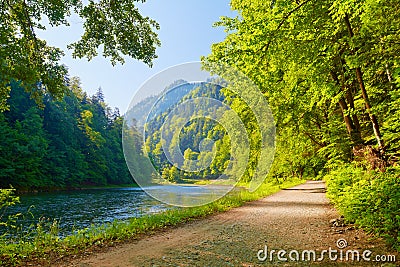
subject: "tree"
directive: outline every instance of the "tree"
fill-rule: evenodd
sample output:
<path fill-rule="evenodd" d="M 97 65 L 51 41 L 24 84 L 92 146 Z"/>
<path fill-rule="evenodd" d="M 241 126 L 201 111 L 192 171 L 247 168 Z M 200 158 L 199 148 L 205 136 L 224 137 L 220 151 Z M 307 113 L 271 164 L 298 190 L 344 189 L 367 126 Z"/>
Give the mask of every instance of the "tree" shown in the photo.
<path fill-rule="evenodd" d="M 23 0 L 3 0 L 0 4 L 0 112 L 7 108 L 6 102 L 11 89 L 10 81 L 20 81 L 22 86 L 28 91 L 37 102 L 41 103 L 43 95 L 47 93 L 60 100 L 67 90 L 68 81 L 67 76 L 67 68 L 59 62 L 64 53 L 60 49 L 47 45 L 46 41 L 38 38 L 35 31 L 39 29 L 46 29 L 45 20 L 52 27 L 63 25 L 69 26 L 68 18 L 75 12 L 84 22 L 83 26 L 84 32 L 80 40 L 68 46 L 72 50 L 75 58 L 85 58 L 89 60 L 98 55 L 98 49 L 102 46 L 104 57 L 110 58 L 112 64 L 124 63 L 124 56 L 128 56 L 142 61 L 150 66 L 156 57 L 155 51 L 160 42 L 154 30 L 159 30 L 159 25 L 153 20 L 140 14 L 134 2 L 142 2 L 146 0 L 102 0 L 98 1 L 64 0 L 59 1 Z"/>
<path fill-rule="evenodd" d="M 23 121 L 16 121 L 12 128 L 6 120 L 3 113 L 0 117 L 0 131 L 2 135 L 2 142 L 0 142 L 0 150 L 1 154 L 0 161 L 0 167 L 2 171 L 0 187 L 5 187 L 14 186 L 17 188 L 36 188 L 51 184 L 50 177 L 45 177 L 43 167 L 48 150 L 48 144 L 43 127 L 43 121 L 38 108 L 30 108 L 23 116 Z"/>
<path fill-rule="evenodd" d="M 400 45 L 397 41 L 399 36 L 399 2 L 393 0 L 377 2 L 372 0 L 355 1 L 315 0 L 291 1 L 285 0 L 267 1 L 231 0 L 231 7 L 239 12 L 238 18 L 224 18 L 215 25 L 225 27 L 228 33 L 225 41 L 213 45 L 212 54 L 202 59 L 207 69 L 215 63 L 222 62 L 236 67 L 256 83 L 268 99 L 275 116 L 279 138 L 293 139 L 278 145 L 285 152 L 285 143 L 292 149 L 296 139 L 303 143 L 296 150 L 307 147 L 311 157 L 318 155 L 328 163 L 350 161 L 366 146 L 372 146 L 376 158 L 386 159 L 386 147 L 391 146 L 388 133 L 382 132 L 382 126 L 388 124 L 388 109 L 398 89 L 393 82 L 393 74 L 399 66 L 398 52 Z M 305 138 L 296 138 L 302 134 Z M 288 132 L 296 137 L 291 137 Z"/>

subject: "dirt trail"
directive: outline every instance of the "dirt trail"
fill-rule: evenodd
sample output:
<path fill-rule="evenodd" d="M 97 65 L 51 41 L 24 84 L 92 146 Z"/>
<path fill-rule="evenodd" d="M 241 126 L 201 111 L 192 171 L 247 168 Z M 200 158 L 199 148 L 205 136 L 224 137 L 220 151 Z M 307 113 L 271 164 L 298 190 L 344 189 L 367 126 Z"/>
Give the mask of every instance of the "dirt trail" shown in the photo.
<path fill-rule="evenodd" d="M 361 230 L 354 230 L 352 226 L 332 227 L 330 220 L 340 217 L 329 203 L 325 196 L 325 186 L 323 182 L 311 182 L 288 189 L 261 200 L 250 203 L 242 207 L 201 220 L 196 221 L 180 227 L 167 230 L 141 240 L 111 248 L 106 251 L 76 261 L 63 263 L 63 266 L 97 267 L 104 266 L 209 266 L 315 266 L 397 266 L 393 264 L 361 261 L 351 261 L 351 256 L 346 262 L 346 251 L 351 250 L 359 250 L 361 255 L 366 249 L 372 251 L 371 260 L 375 259 L 375 255 L 392 255 L 381 240 L 373 240 Z M 343 250 L 343 260 L 330 261 L 328 253 L 324 257 L 324 261 L 301 261 L 303 250 L 316 250 L 316 260 L 320 257 L 322 251 L 331 248 L 337 251 L 340 259 L 340 250 L 337 246 L 338 239 L 346 239 L 348 246 Z M 277 251 L 286 250 L 288 254 L 284 255 L 289 261 L 279 260 L 275 251 L 272 263 L 269 257 L 264 261 L 260 261 L 256 255 L 265 256 L 259 251 L 268 246 L 268 255 L 272 249 Z M 299 253 L 300 261 L 290 261 L 288 253 L 296 249 Z M 292 258 L 297 258 L 296 253 L 292 252 Z"/>

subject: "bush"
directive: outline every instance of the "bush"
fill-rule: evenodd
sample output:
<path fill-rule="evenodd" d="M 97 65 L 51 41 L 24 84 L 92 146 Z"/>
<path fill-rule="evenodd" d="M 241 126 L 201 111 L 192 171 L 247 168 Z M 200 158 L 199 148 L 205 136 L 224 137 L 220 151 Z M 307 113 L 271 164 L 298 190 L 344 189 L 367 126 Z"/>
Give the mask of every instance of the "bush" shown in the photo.
<path fill-rule="evenodd" d="M 19 203 L 19 197 L 15 196 L 15 189 L 0 189 L 0 232 L 4 234 L 7 231 L 3 228 L 11 228 L 15 227 L 15 225 L 16 219 L 21 215 L 19 214 L 15 214 L 6 216 L 6 212 L 7 208 L 16 204 Z"/>
<path fill-rule="evenodd" d="M 400 169 L 392 167 L 383 172 L 366 171 L 361 168 L 353 167 L 350 164 L 331 173 L 325 177 L 328 189 L 327 194 L 341 214 L 345 216 L 346 220 L 352 222 L 370 232 L 383 237 L 396 249 L 400 251 Z"/>

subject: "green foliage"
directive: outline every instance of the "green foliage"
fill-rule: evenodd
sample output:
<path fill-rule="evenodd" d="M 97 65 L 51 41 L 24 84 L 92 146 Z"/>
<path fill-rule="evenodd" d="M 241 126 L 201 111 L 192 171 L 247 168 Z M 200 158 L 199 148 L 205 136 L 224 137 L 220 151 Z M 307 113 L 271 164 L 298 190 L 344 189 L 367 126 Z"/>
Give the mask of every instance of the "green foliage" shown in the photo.
<path fill-rule="evenodd" d="M 150 119 L 146 125 L 146 149 L 155 167 L 164 179 L 174 182 L 182 181 L 185 179 L 197 180 L 204 179 L 212 179 L 220 176 L 225 169 L 230 155 L 230 144 L 222 143 L 230 140 L 225 138 L 225 130 L 214 121 L 206 118 L 197 118 L 197 115 L 201 117 L 203 113 L 218 112 L 215 110 L 207 110 L 197 102 L 196 98 L 201 97 L 209 97 L 223 101 L 223 97 L 220 91 L 220 86 L 213 86 L 209 84 L 188 84 L 183 81 L 178 81 L 165 89 L 166 92 L 153 110 L 154 114 L 150 114 Z M 185 159 L 183 169 L 187 170 L 192 169 L 192 172 L 179 170 L 170 163 L 163 148 L 163 141 L 165 145 L 166 140 L 171 140 L 168 144 L 166 148 L 171 155 L 178 145 Z M 182 110 L 178 116 L 173 116 L 163 139 L 161 137 L 161 129 L 169 114 L 174 107 L 190 99 L 194 99 L 193 105 L 187 110 Z M 200 147 L 201 143 L 205 138 L 216 143 L 211 151 L 200 153 Z M 176 129 L 178 129 L 182 118 L 190 119 L 187 124 L 183 127 L 180 133 L 176 134 Z M 210 166 L 204 170 L 198 171 L 203 166 Z M 184 83 L 176 87 L 175 84 Z M 215 155 L 214 161 L 210 161 L 213 157 Z"/>
<path fill-rule="evenodd" d="M 346 219 L 375 234 L 385 237 L 389 244 L 400 250 L 400 168 L 396 167 L 387 169 L 385 173 L 371 172 L 349 165 L 335 171 L 324 177 L 326 178 L 328 189 L 327 195 Z"/>
<path fill-rule="evenodd" d="M 296 1 L 278 0 L 273 2 L 241 0 L 232 0 L 230 6 L 240 14 L 237 18 L 224 18 L 215 25 L 226 27 L 227 35 L 226 40 L 213 45 L 211 54 L 203 59 L 206 68 L 222 62 L 237 68 L 249 77 L 261 90 L 267 98 L 272 109 L 276 123 L 279 142 L 275 170 L 279 176 L 286 175 L 301 174 L 302 170 L 312 173 L 318 173 L 354 159 L 354 153 L 360 147 L 372 145 L 381 151 L 387 149 L 386 154 L 397 160 L 395 149 L 398 145 L 397 134 L 398 117 L 392 116 L 389 110 L 397 111 L 396 99 L 398 99 L 399 86 L 395 83 L 396 71 L 399 66 L 399 43 L 392 40 L 398 39 L 400 18 L 397 11 L 399 7 L 398 1 L 354 1 L 316 0 Z M 294 159 L 288 157 L 286 151 L 290 152 Z M 299 158 L 306 156 L 303 161 Z"/>
<path fill-rule="evenodd" d="M 267 98 L 273 112 L 277 130 L 277 150 L 271 176 L 277 180 L 295 176 L 325 177 L 328 185 L 328 196 L 346 218 L 370 231 L 383 236 L 399 250 L 400 198 L 399 188 L 400 105 L 400 2 L 396 0 L 379 1 L 371 0 L 312 0 L 294 1 L 232 0 L 230 6 L 240 14 L 235 18 L 223 18 L 215 25 L 226 27 L 226 40 L 213 45 L 211 55 L 203 58 L 204 68 L 210 70 L 219 63 L 234 66 L 252 80 Z M 85 22 L 82 39 L 71 45 L 74 56 L 91 58 L 97 55 L 98 47 L 103 47 L 103 55 L 111 58 L 111 63 L 122 62 L 125 55 L 137 58 L 150 65 L 159 42 L 152 30 L 159 28 L 155 22 L 139 14 L 132 1 L 91 0 L 85 5 L 79 0 L 64 1 L 5 1 L 0 7 L 0 110 L 4 109 L 7 97 L 11 112 L 0 113 L 0 186 L 7 187 L 11 184 L 19 188 L 66 187 L 82 185 L 103 185 L 111 183 L 129 183 L 130 177 L 124 162 L 121 145 L 121 131 L 134 138 L 128 139 L 131 157 L 128 164 L 139 169 L 144 164 L 143 145 L 156 169 L 167 180 L 173 182 L 193 180 L 203 183 L 224 173 L 231 160 L 232 141 L 223 128 L 211 120 L 195 118 L 204 111 L 196 105 L 184 111 L 193 118 L 176 134 L 179 118 L 173 116 L 171 127 L 166 133 L 170 138 L 169 150 L 179 145 L 187 161 L 185 167 L 196 170 L 197 164 L 210 167 L 200 171 L 185 172 L 170 164 L 165 154 L 160 129 L 172 107 L 194 96 L 210 97 L 228 104 L 239 116 L 246 128 L 249 139 L 250 154 L 246 167 L 242 182 L 249 182 L 256 169 L 259 158 L 262 134 L 252 111 L 247 104 L 227 88 L 207 88 L 185 84 L 181 94 L 166 94 L 146 125 L 145 145 L 136 127 L 124 128 L 119 112 L 108 109 L 100 90 L 90 98 L 81 90 L 78 79 L 70 79 L 70 89 L 65 86 L 66 68 L 58 64 L 63 51 L 48 46 L 34 35 L 34 28 L 44 28 L 40 23 L 43 16 L 48 17 L 51 25 L 67 24 L 67 19 L 73 9 Z M 51 248 L 61 255 L 67 255 L 92 246 L 131 238 L 141 233 L 227 209 L 265 194 L 261 188 L 256 195 L 241 191 L 203 207 L 173 210 L 162 214 L 79 231 L 74 235 L 61 240 L 57 236 L 57 224 L 49 224 L 45 232 L 40 222 L 34 243 L 5 244 L 2 248 L 5 262 L 20 261 L 23 255 L 47 255 Z M 216 142 L 211 152 L 202 154 L 199 147 L 205 138 Z M 24 91 L 29 91 L 36 101 L 44 95 L 41 111 Z M 380 168 L 382 172 L 365 171 L 377 165 L 376 161 L 384 162 Z M 222 119 L 233 124 L 233 116 L 224 112 Z M 150 178 L 152 170 L 144 170 L 143 175 Z M 143 123 L 143 114 L 139 114 L 138 123 Z M 143 106 L 149 105 L 150 99 L 142 101 Z M 180 86 L 183 81 L 178 81 L 172 87 Z M 244 155 L 232 160 L 243 161 Z M 217 114 L 221 110 L 206 110 Z"/>
<path fill-rule="evenodd" d="M 387 144 L 387 148 L 390 159 L 388 160 L 395 162 L 399 160 L 400 156 L 400 95 L 400 90 L 397 90 L 394 88 L 400 88 L 400 64 L 395 67 L 397 68 L 393 76 L 393 81 L 396 85 L 396 87 L 394 85 L 388 93 L 390 97 L 390 101 L 388 101 L 387 112 L 387 119 L 383 125 L 384 133 L 384 137 Z"/>
<path fill-rule="evenodd" d="M 0 189 L 0 232 L 3 233 L 0 237 L 0 239 L 3 239 L 6 234 L 7 229 L 15 228 L 16 219 L 21 215 L 19 214 L 15 214 L 9 215 L 5 217 L 7 208 L 11 206 L 13 206 L 19 203 L 19 197 L 15 196 L 15 189 Z"/>
<path fill-rule="evenodd" d="M 141 15 L 135 5 L 134 1 L 128 0 L 102 0 L 97 2 L 89 0 L 89 4 L 79 9 L 77 13 L 85 20 L 84 25 L 85 33 L 82 35 L 81 40 L 68 47 L 74 50 L 73 56 L 81 58 L 86 56 L 89 60 L 98 55 L 97 49 L 103 44 L 103 56 L 110 57 L 114 66 L 117 62 L 125 62 L 123 56 L 128 56 L 141 60 L 150 66 L 156 57 L 155 52 L 156 48 L 160 43 L 152 29 L 159 29 L 158 25 L 155 21 Z M 136 0 L 136 2 L 144 2 L 144 0 Z"/>
<path fill-rule="evenodd" d="M 261 137 L 260 129 L 255 116 L 248 104 L 229 89 L 215 84 L 211 80 L 210 83 L 194 84 L 185 84 L 177 86 L 174 90 L 168 92 L 157 102 L 149 120 L 146 125 L 146 149 L 153 164 L 163 178 L 171 182 L 191 182 L 207 181 L 219 178 L 224 174 L 224 178 L 234 180 L 238 179 L 242 182 L 250 182 L 256 169 L 260 157 Z M 172 154 L 178 145 L 185 161 L 179 170 L 169 162 L 166 153 Z M 230 107 L 232 112 L 228 111 L 225 106 L 207 105 L 199 100 L 203 98 L 213 99 Z M 189 100 L 191 105 L 183 110 L 179 110 L 179 114 L 171 116 L 170 111 Z M 241 140 L 246 133 L 249 140 L 248 147 L 239 147 L 240 143 L 232 140 Z M 217 114 L 218 120 L 210 119 L 208 114 Z M 207 149 L 202 150 L 202 146 L 207 147 L 207 141 L 211 146 Z M 183 118 L 188 121 L 185 125 L 181 125 Z M 167 128 L 165 121 L 170 118 Z M 249 156 L 243 151 L 250 150 Z M 233 150 L 238 151 L 237 155 L 233 155 Z M 239 173 L 244 173 L 241 177 L 237 177 Z M 165 130 L 162 137 L 161 129 Z M 178 134 L 177 129 L 181 129 Z"/>
<path fill-rule="evenodd" d="M 0 187 L 6 188 L 11 185 L 20 190 L 57 189 L 78 187 L 88 185 L 132 184 L 133 181 L 126 166 L 122 149 L 122 123 L 123 119 L 117 110 L 112 111 L 104 102 L 101 90 L 91 97 L 85 95 L 79 85 L 79 80 L 75 78 L 67 95 L 61 101 L 55 101 L 46 94 L 43 108 L 41 110 L 18 83 L 12 83 L 12 89 L 8 102 L 12 110 L 0 114 L 0 133 L 2 137 L 0 141 Z"/>
<path fill-rule="evenodd" d="M 45 21 L 53 28 L 61 25 L 69 26 L 68 20 L 73 13 L 79 16 L 83 21 L 84 32 L 80 40 L 68 46 L 73 52 L 73 56 L 79 58 L 86 57 L 90 60 L 98 54 L 98 48 L 103 47 L 103 56 L 110 58 L 113 65 L 119 62 L 124 63 L 124 55 L 140 60 L 149 65 L 156 58 L 155 51 L 160 42 L 154 30 L 158 30 L 159 26 L 155 21 L 141 15 L 133 2 L 144 2 L 144 0 L 131 1 L 127 0 L 116 1 L 112 0 L 90 1 L 73 0 L 49 1 L 33 0 L 29 1 L 17 0 L 3 0 L 0 5 L 0 111 L 7 109 L 6 102 L 10 92 L 10 81 L 20 81 L 22 87 L 39 103 L 43 104 L 43 96 L 48 93 L 60 101 L 68 90 L 66 81 L 67 73 L 67 67 L 61 64 L 60 59 L 65 53 L 58 48 L 49 46 L 44 40 L 39 39 L 35 32 L 39 29 L 44 31 L 47 27 Z"/>

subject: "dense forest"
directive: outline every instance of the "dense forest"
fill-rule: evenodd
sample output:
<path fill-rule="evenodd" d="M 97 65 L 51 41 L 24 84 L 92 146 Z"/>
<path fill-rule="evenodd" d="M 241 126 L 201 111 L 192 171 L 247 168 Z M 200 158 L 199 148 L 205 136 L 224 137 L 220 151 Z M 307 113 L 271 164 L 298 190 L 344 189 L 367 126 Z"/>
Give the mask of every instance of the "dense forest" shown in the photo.
<path fill-rule="evenodd" d="M 267 98 L 273 110 L 278 130 L 278 156 L 275 165 L 283 173 L 288 172 L 295 175 L 316 175 L 323 165 L 327 168 L 336 164 L 366 159 L 368 153 L 373 168 L 394 165 L 399 156 L 399 55 L 399 28 L 398 1 L 385 1 L 381 3 L 374 1 L 305 1 L 299 4 L 280 1 L 267 2 L 263 1 L 232 1 L 232 7 L 238 10 L 241 18 L 225 18 L 216 25 L 224 26 L 229 33 L 225 41 L 213 45 L 213 53 L 202 60 L 212 68 L 212 63 L 235 65 L 256 83 Z"/>
<path fill-rule="evenodd" d="M 79 78 L 72 78 L 69 82 L 70 89 L 62 100 L 57 101 L 46 94 L 40 107 L 17 82 L 12 82 L 10 96 L 8 100 L 9 110 L 0 114 L 0 131 L 1 135 L 0 146 L 0 187 L 5 188 L 13 187 L 22 190 L 33 190 L 73 188 L 88 185 L 105 185 L 132 184 L 133 181 L 126 166 L 122 148 L 121 140 L 123 120 L 117 108 L 113 110 L 105 103 L 103 94 L 100 88 L 93 96 L 89 96 L 80 88 Z"/>

